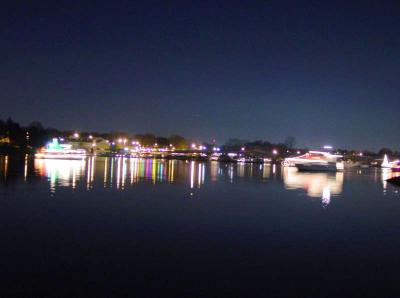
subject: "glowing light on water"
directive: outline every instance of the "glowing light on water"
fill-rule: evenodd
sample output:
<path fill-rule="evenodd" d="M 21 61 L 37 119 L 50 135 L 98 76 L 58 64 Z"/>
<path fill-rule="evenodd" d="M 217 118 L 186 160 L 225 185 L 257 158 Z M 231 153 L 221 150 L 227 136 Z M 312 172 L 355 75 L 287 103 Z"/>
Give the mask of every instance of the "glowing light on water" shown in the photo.
<path fill-rule="evenodd" d="M 262 178 L 264 178 L 265 179 L 270 177 L 270 170 L 271 170 L 269 165 L 264 165 L 263 169 Z"/>
<path fill-rule="evenodd" d="M 309 197 L 318 197 L 322 199 L 322 204 L 326 206 L 330 203 L 332 195 L 337 195 L 341 194 L 343 186 L 343 182 L 344 178 L 343 172 L 338 172 L 334 174 L 330 173 L 312 173 L 298 172 L 296 168 L 289 167 L 285 167 L 283 170 L 283 177 L 285 188 L 290 190 L 299 189 L 304 189 Z"/>
<path fill-rule="evenodd" d="M 201 173 L 202 167 L 201 169 L 201 164 L 198 164 L 198 175 L 197 173 L 198 177 L 197 176 L 198 180 L 198 188 L 200 188 L 201 184 L 201 175 L 202 177 Z"/>
<path fill-rule="evenodd" d="M 193 160 L 190 165 L 190 188 L 192 189 L 194 186 L 194 171 L 195 163 Z"/>
<path fill-rule="evenodd" d="M 85 171 L 85 167 L 86 163 L 85 160 L 70 160 L 48 159 L 34 159 L 34 165 L 35 171 L 40 175 L 48 178 L 50 182 L 51 191 L 55 192 L 57 186 L 70 187 L 75 188 L 76 183 L 76 179 L 83 177 Z"/>
<path fill-rule="evenodd" d="M 325 185 L 327 186 L 324 186 L 322 196 L 322 202 L 323 206 L 325 206 L 329 205 L 329 204 L 331 200 L 331 193 L 329 185 Z"/>
<path fill-rule="evenodd" d="M 26 153 L 24 163 L 24 181 L 28 180 L 27 179 L 28 169 L 28 156 Z"/>
<path fill-rule="evenodd" d="M 106 157 L 104 161 L 104 187 L 106 187 L 107 179 L 108 162 L 108 158 Z"/>
<path fill-rule="evenodd" d="M 174 160 L 170 160 L 169 163 L 169 167 L 168 165 L 169 171 L 169 182 L 172 183 L 174 182 L 174 166 L 175 162 Z"/>
<path fill-rule="evenodd" d="M 7 178 L 8 168 L 8 156 L 5 156 L 4 161 L 4 177 Z"/>
<path fill-rule="evenodd" d="M 122 160 L 122 174 L 121 185 L 121 189 L 124 189 L 126 176 L 127 168 L 127 161 L 125 157 Z"/>

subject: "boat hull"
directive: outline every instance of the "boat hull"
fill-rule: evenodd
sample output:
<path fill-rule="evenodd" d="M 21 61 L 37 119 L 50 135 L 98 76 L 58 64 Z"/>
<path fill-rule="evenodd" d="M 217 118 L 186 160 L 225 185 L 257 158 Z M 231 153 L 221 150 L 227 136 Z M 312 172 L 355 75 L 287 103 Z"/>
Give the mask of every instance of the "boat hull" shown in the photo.
<path fill-rule="evenodd" d="M 339 171 L 339 170 L 336 165 L 337 164 L 326 164 L 308 163 L 305 163 L 301 164 L 296 164 L 297 169 L 300 171 L 320 172 L 335 172 Z"/>

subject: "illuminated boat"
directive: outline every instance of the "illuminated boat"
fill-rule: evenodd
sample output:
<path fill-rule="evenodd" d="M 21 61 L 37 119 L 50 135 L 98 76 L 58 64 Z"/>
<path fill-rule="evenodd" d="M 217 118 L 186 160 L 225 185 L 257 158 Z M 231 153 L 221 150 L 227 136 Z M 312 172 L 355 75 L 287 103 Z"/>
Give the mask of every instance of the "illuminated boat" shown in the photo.
<path fill-rule="evenodd" d="M 54 138 L 51 143 L 47 144 L 46 147 L 41 148 L 35 155 L 35 158 L 50 159 L 72 159 L 70 160 L 82 159 L 86 157 L 86 150 L 82 149 L 72 149 L 72 145 L 70 144 L 59 144 L 57 139 L 55 138 Z"/>
<path fill-rule="evenodd" d="M 344 164 L 342 159 L 342 155 L 336 155 L 321 151 L 310 151 L 303 155 L 296 157 L 286 158 L 283 163 L 283 165 L 288 166 L 295 166 L 300 171 L 326 171 L 331 172 L 342 171 L 344 168 Z"/>
<path fill-rule="evenodd" d="M 393 171 L 400 171 L 400 160 L 395 160 L 390 162 L 386 154 L 385 153 L 384 159 L 381 165 L 381 168 L 387 169 L 391 169 Z"/>

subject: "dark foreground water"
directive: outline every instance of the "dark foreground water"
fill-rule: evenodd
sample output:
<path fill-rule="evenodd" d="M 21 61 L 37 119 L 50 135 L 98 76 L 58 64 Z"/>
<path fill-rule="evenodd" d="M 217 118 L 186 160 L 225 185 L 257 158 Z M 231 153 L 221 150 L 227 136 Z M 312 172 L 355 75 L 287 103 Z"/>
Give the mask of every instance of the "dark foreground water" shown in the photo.
<path fill-rule="evenodd" d="M 400 273 L 400 194 L 398 189 L 383 182 L 393 174 L 377 169 L 354 169 L 335 174 L 317 173 L 298 173 L 295 169 L 270 166 L 114 158 L 95 158 L 81 161 L 34 160 L 33 158 L 0 157 L 0 267 L 1 273 L 0 296 L 142 296 L 160 296 L 174 295 L 182 297 L 229 296 L 252 296 L 256 294 L 271 297 L 288 295 L 294 297 L 348 297 L 353 295 L 385 297 L 397 290 Z"/>

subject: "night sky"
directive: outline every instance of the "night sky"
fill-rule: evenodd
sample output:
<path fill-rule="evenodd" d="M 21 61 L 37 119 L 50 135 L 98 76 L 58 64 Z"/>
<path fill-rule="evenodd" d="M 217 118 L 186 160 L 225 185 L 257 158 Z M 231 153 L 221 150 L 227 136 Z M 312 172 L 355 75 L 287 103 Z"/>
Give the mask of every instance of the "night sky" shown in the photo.
<path fill-rule="evenodd" d="M 336 147 L 375 150 L 385 146 L 400 150 L 400 1 L 166 1 L 109 1 L 7 1 L 2 1 L 0 7 L 0 119 L 11 117 L 24 125 L 37 120 L 48 126 L 64 129 L 103 131 L 121 130 L 136 133 L 150 132 L 161 135 L 176 133 L 206 141 L 214 139 L 220 144 L 231 137 L 279 142 L 293 135 L 299 146 L 318 147 L 328 143 Z"/>

